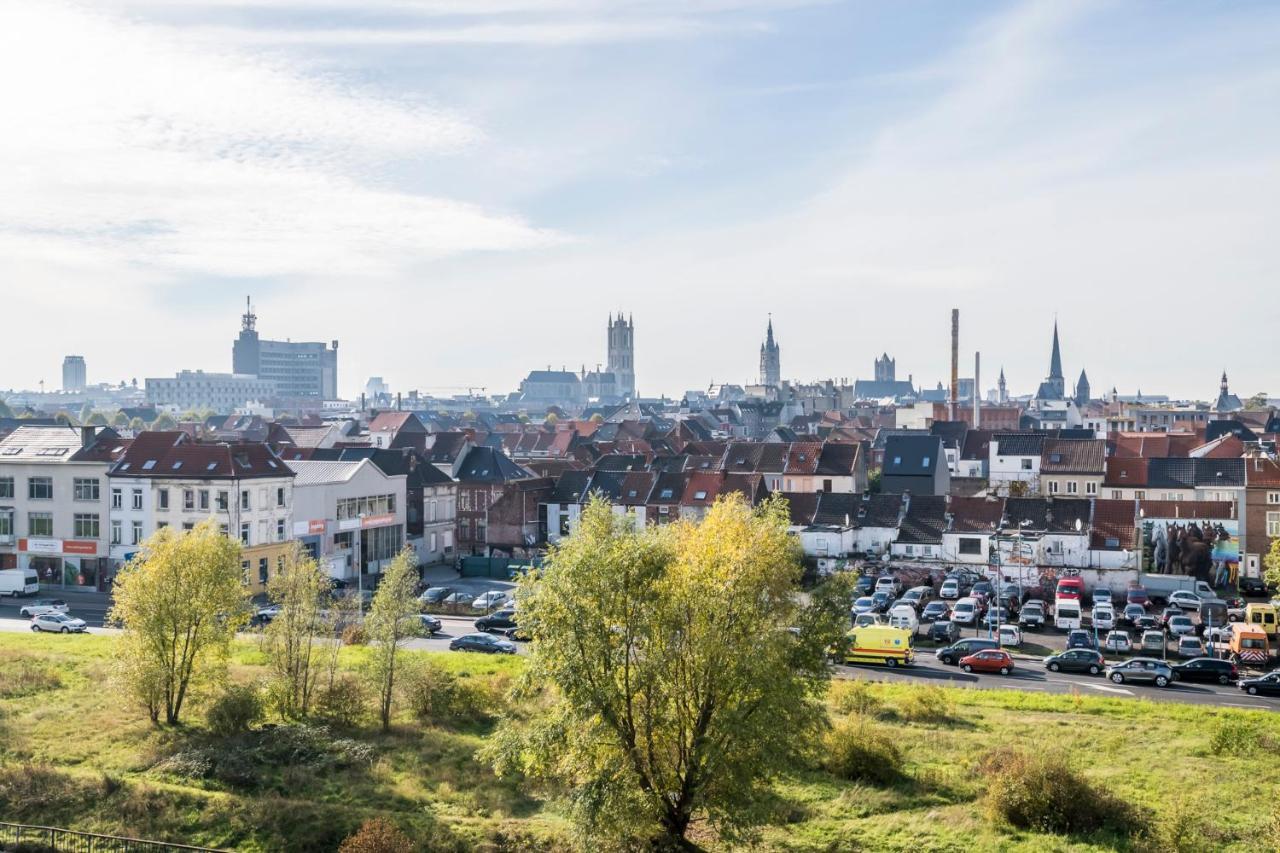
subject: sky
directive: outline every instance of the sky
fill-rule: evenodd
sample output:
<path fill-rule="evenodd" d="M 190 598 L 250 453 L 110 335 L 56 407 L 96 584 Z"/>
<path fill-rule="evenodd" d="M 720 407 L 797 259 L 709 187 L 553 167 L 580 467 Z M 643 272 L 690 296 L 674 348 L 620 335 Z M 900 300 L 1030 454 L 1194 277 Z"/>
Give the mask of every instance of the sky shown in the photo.
<path fill-rule="evenodd" d="M 339 391 L 355 396 L 372 374 L 405 392 L 513 391 L 528 370 L 602 364 L 610 312 L 634 316 L 638 392 L 647 396 L 757 379 L 759 345 L 771 314 L 785 379 L 868 378 L 881 351 L 926 387 L 948 376 L 950 308 L 961 309 L 961 375 L 981 350 L 985 389 L 1003 366 L 1012 393 L 1031 393 L 1046 373 L 1055 317 L 1069 386 L 1084 367 L 1094 389 L 1212 398 L 1224 368 L 1236 393 L 1279 392 L 1280 250 L 1280 6 L 1261 2 L 828 2 L 814 0 L 0 0 L 0 302 L 4 316 L 0 388 L 58 387 L 63 355 L 84 354 L 91 382 L 169 375 L 180 369 L 228 370 L 246 294 L 252 296 L 264 338 L 340 341 Z"/>

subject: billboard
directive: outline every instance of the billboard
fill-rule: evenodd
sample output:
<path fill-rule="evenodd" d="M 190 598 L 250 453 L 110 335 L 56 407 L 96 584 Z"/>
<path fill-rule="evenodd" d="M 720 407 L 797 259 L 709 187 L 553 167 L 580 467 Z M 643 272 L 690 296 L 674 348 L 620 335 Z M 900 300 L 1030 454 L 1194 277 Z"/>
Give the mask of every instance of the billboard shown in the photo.
<path fill-rule="evenodd" d="M 1234 579 L 1238 571 L 1240 558 L 1239 519 L 1145 518 L 1141 521 L 1142 539 L 1142 568 L 1146 572 L 1183 574 L 1192 572 L 1194 561 L 1206 554 L 1215 567 L 1219 564 L 1225 564 Z"/>

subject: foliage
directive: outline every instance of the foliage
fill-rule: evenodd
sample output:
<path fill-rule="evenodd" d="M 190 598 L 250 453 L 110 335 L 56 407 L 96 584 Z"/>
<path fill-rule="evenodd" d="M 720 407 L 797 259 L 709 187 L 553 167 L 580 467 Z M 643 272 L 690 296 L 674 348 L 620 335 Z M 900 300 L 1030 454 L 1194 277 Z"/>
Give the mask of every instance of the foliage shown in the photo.
<path fill-rule="evenodd" d="M 841 714 L 874 715 L 881 706 L 881 699 L 873 692 L 866 679 L 859 678 L 848 680 L 837 680 L 832 683 L 829 694 L 829 701 L 836 711 Z"/>
<path fill-rule="evenodd" d="M 896 782 L 903 776 L 903 755 L 897 744 L 897 735 L 886 726 L 872 722 L 865 716 L 857 715 L 838 722 L 824 735 L 822 765 L 827 771 L 844 780 L 886 785 Z"/>
<path fill-rule="evenodd" d="M 954 707 L 949 690 L 938 685 L 924 685 L 909 694 L 894 707 L 898 716 L 911 722 L 926 723 L 945 723 L 951 720 L 954 714 Z"/>
<path fill-rule="evenodd" d="M 695 815 L 710 821 L 723 838 L 739 839 L 765 818 L 769 780 L 793 763 L 821 729 L 825 713 L 819 702 L 828 684 L 824 648 L 838 634 L 841 616 L 807 613 L 794 596 L 801 569 L 784 501 L 771 499 L 755 511 L 736 498 L 717 501 L 701 523 L 681 522 L 638 532 L 599 498 L 586 505 L 578 532 L 554 548 L 543 570 L 522 577 L 517 591 L 522 625 L 533 637 L 530 660 L 516 693 L 527 699 L 546 684 L 555 687 L 549 701 L 531 710 L 528 724 L 505 720 L 489 753 L 501 774 L 519 773 L 567 793 L 578 827 L 589 836 L 636 840 L 639 834 L 659 848 L 682 848 Z"/>
<path fill-rule="evenodd" d="M 191 746 L 173 753 L 155 764 L 152 771 L 184 779 L 216 781 L 236 788 L 247 789 L 259 788 L 278 771 L 303 769 L 321 772 L 371 764 L 376 754 L 368 744 L 345 737 L 334 737 L 326 726 L 290 725 L 276 728 L 242 732 L 212 744 Z"/>
<path fill-rule="evenodd" d="M 383 730 L 389 730 L 400 648 L 405 641 L 422 633 L 421 622 L 418 618 L 419 606 L 416 592 L 419 579 L 414 551 L 407 546 L 391 563 L 384 574 L 371 602 L 369 613 L 365 621 L 365 633 L 374 650 L 370 660 L 369 674 L 379 699 L 379 714 Z"/>
<path fill-rule="evenodd" d="M 62 680 L 57 671 L 34 660 L 24 657 L 10 660 L 0 660 L 0 699 L 12 699 L 53 690 L 62 686 Z"/>
<path fill-rule="evenodd" d="M 135 417 L 128 421 L 128 426 L 130 430 L 136 433 L 145 430 L 147 427 L 146 423 L 139 417 Z"/>
<path fill-rule="evenodd" d="M 351 675 L 343 674 L 321 685 L 316 695 L 312 716 L 329 723 L 346 728 L 352 728 L 359 724 L 365 716 L 368 707 L 369 693 L 363 681 Z"/>
<path fill-rule="evenodd" d="M 437 665 L 427 662 L 412 668 L 404 679 L 403 691 L 410 710 L 419 721 L 426 723 L 443 723 L 459 721 L 489 721 L 502 710 L 502 700 L 490 691 L 483 689 L 472 679 L 463 679 Z"/>
<path fill-rule="evenodd" d="M 1210 739 L 1210 750 L 1216 755 L 1231 755 L 1242 756 L 1261 750 L 1273 751 L 1280 746 L 1280 739 L 1275 736 L 1274 729 L 1271 733 L 1257 715 L 1241 715 L 1233 714 L 1216 720 Z"/>
<path fill-rule="evenodd" d="M 106 416 L 100 412 L 93 412 L 85 423 L 92 426 L 107 426 L 108 422 Z"/>
<path fill-rule="evenodd" d="M 1020 498 L 1027 496 L 1029 492 L 1028 484 L 1024 481 L 1020 480 L 1013 480 L 1008 485 L 1008 497 Z"/>
<path fill-rule="evenodd" d="M 117 410 L 111 418 L 111 425 L 114 427 L 127 427 L 129 424 L 129 417 L 121 410 Z"/>
<path fill-rule="evenodd" d="M 78 422 L 83 424 L 89 420 L 93 413 L 92 407 L 90 403 L 86 402 L 82 407 L 79 412 Z"/>
<path fill-rule="evenodd" d="M 114 603 L 107 620 L 123 628 L 117 674 L 124 689 L 145 707 L 154 723 L 162 710 L 166 724 L 178 725 L 184 704 L 191 690 L 223 677 L 228 650 L 237 630 L 248 621 L 247 593 L 242 583 L 239 543 L 221 534 L 217 521 L 211 518 L 184 534 L 165 526 L 143 543 L 139 554 L 118 573 L 114 586 Z"/>
<path fill-rule="evenodd" d="M 14 418 L 14 412 L 3 399 L 0 399 L 0 418 Z"/>
<path fill-rule="evenodd" d="M 385 818 L 376 817 L 365 821 L 356 832 L 344 840 L 339 848 L 339 853 L 410 853 L 414 848 L 409 838 Z"/>
<path fill-rule="evenodd" d="M 999 748 L 985 753 L 978 768 L 989 784 L 984 807 L 989 819 L 1022 829 L 1053 833 L 1076 834 L 1107 830 L 1131 834 L 1142 827 L 1142 822 L 1134 809 L 1122 800 L 1085 779 L 1059 754 L 1052 752 L 1036 752 Z"/>
<path fill-rule="evenodd" d="M 869 472 L 867 485 L 868 491 L 872 494 L 878 494 L 882 491 L 883 477 L 883 470 L 878 468 Z"/>
<path fill-rule="evenodd" d="M 166 413 L 162 413 L 151 423 L 150 428 L 153 430 L 172 430 L 177 427 L 177 423 L 173 417 Z"/>
<path fill-rule="evenodd" d="M 251 685 L 230 685 L 209 706 L 206 711 L 206 723 L 211 733 L 221 737 L 228 737 L 244 733 L 261 721 L 264 711 L 261 695 L 256 687 Z"/>
<path fill-rule="evenodd" d="M 313 695 L 324 671 L 326 652 L 336 643 L 328 614 L 331 608 L 331 583 L 316 561 L 305 553 L 300 544 L 295 543 L 278 571 L 268 582 L 268 596 L 281 610 L 264 629 L 262 647 L 268 658 L 272 674 L 268 684 L 268 691 L 273 709 L 284 719 L 304 718 L 309 712 Z"/>
<path fill-rule="evenodd" d="M 1280 537 L 1272 541 L 1268 553 L 1264 556 L 1265 576 L 1265 582 L 1272 587 L 1280 587 Z"/>

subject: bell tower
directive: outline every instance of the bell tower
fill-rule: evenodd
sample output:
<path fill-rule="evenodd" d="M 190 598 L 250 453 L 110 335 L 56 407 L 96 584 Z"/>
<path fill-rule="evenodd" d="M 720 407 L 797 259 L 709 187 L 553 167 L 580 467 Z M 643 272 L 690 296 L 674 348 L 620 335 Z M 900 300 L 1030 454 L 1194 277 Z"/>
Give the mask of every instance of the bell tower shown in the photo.
<path fill-rule="evenodd" d="M 607 370 L 615 376 L 618 395 L 629 400 L 635 398 L 634 349 L 634 334 L 633 315 L 626 318 L 620 311 L 615 319 L 611 313 L 608 321 Z"/>

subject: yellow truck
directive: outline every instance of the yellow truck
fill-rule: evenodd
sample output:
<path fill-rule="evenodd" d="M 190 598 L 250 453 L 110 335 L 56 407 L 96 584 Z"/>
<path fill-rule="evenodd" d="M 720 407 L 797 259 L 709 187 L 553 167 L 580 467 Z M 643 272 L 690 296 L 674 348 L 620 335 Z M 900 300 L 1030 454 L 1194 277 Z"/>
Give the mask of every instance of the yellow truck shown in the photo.
<path fill-rule="evenodd" d="M 1280 626 L 1280 611 L 1274 603 L 1249 603 L 1245 608 L 1244 623 L 1258 627 L 1266 634 L 1270 636 L 1276 636 Z"/>
<path fill-rule="evenodd" d="M 1229 654 L 1232 661 L 1240 665 L 1263 667 L 1267 665 L 1269 657 L 1268 635 L 1260 625 L 1244 622 L 1231 625 L 1232 632 L 1229 641 Z"/>
<path fill-rule="evenodd" d="M 887 667 L 908 666 L 914 663 L 913 632 L 904 628 L 880 625 L 871 625 L 854 629 L 847 634 L 846 648 L 841 656 L 846 664 L 862 663 L 879 664 Z"/>

